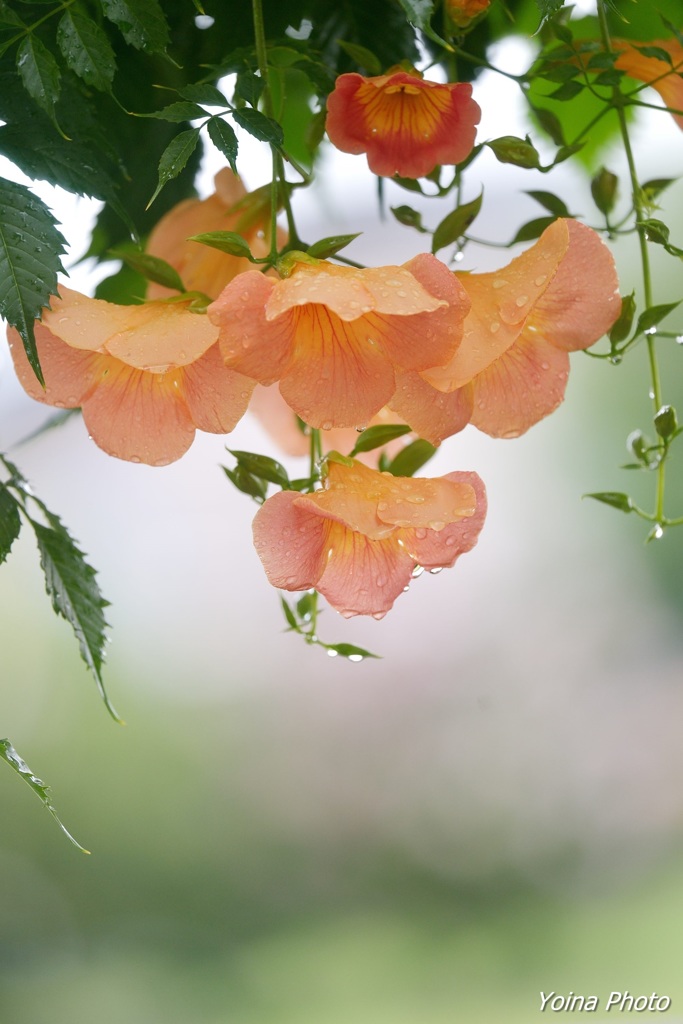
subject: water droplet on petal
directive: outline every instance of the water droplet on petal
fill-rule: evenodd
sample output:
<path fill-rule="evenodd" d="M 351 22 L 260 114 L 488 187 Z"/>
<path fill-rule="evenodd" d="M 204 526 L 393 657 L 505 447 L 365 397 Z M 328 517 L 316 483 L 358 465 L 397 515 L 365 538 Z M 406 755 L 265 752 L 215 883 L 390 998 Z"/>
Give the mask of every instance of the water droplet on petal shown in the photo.
<path fill-rule="evenodd" d="M 515 301 L 516 305 L 521 308 L 528 302 L 528 295 L 519 295 Z"/>
<path fill-rule="evenodd" d="M 411 575 L 413 578 L 417 578 L 422 575 L 424 571 L 424 567 L 418 564 L 416 564 L 413 569 Z"/>
<path fill-rule="evenodd" d="M 430 574 L 436 575 L 443 571 L 443 566 L 438 566 L 440 567 L 433 567 L 429 569 Z"/>

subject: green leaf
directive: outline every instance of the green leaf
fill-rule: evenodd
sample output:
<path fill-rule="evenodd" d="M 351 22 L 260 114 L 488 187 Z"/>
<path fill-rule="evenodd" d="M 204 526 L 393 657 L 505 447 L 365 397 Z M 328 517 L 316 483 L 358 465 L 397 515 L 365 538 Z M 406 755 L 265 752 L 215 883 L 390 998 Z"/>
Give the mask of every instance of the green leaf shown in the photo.
<path fill-rule="evenodd" d="M 191 83 L 179 88 L 177 93 L 187 100 L 205 106 L 218 106 L 224 108 L 228 108 L 228 101 L 221 91 L 214 85 L 207 83 Z"/>
<path fill-rule="evenodd" d="M 281 596 L 280 599 L 283 612 L 290 628 L 297 631 L 299 630 L 298 624 L 293 612 L 287 601 Z"/>
<path fill-rule="evenodd" d="M 636 309 L 635 294 L 633 291 L 631 294 L 622 296 L 622 303 L 620 315 L 612 327 L 608 334 L 610 342 L 615 345 L 629 337 Z"/>
<path fill-rule="evenodd" d="M 633 511 L 633 504 L 632 500 L 628 495 L 617 492 L 597 492 L 583 495 L 584 498 L 590 498 L 609 505 L 626 513 Z"/>
<path fill-rule="evenodd" d="M 55 58 L 35 34 L 31 33 L 24 40 L 17 50 L 17 67 L 24 86 L 28 93 L 48 115 L 52 121 L 56 124 L 54 107 L 60 93 L 60 73 Z"/>
<path fill-rule="evenodd" d="M 160 159 L 158 171 L 159 175 L 157 187 L 148 204 L 147 209 L 152 204 L 166 183 L 180 174 L 196 147 L 199 139 L 199 128 L 194 128 L 179 133 L 173 138 L 164 151 Z"/>
<path fill-rule="evenodd" d="M 354 234 L 330 236 L 320 240 L 306 249 L 307 254 L 317 259 L 325 259 L 335 254 L 347 246 L 362 233 L 356 233 Z"/>
<path fill-rule="evenodd" d="M 677 430 L 678 426 L 676 411 L 671 405 L 664 405 L 658 411 L 654 418 L 654 424 L 658 435 L 665 441 L 671 439 Z"/>
<path fill-rule="evenodd" d="M 570 217 L 571 215 L 566 205 L 562 199 L 554 194 L 546 191 L 534 190 L 528 190 L 526 194 L 533 198 L 542 206 L 557 217 Z"/>
<path fill-rule="evenodd" d="M 154 112 L 146 115 L 154 118 L 178 123 L 207 117 L 206 113 L 201 106 L 190 101 L 177 101 L 160 110 Z"/>
<path fill-rule="evenodd" d="M 0 24 L 16 27 L 22 29 L 26 29 L 26 25 L 18 15 L 7 6 L 4 0 L 0 0 Z"/>
<path fill-rule="evenodd" d="M 343 40 L 337 40 L 338 46 L 359 66 L 365 68 L 369 75 L 374 76 L 381 75 L 382 67 L 380 60 L 372 51 L 365 47 L 354 43 L 347 42 Z"/>
<path fill-rule="evenodd" d="M 387 471 L 396 476 L 411 476 L 436 454 L 436 448 L 424 439 L 419 438 L 401 450 L 387 466 Z"/>
<path fill-rule="evenodd" d="M 433 14 L 435 5 L 434 0 L 399 0 L 400 3 L 410 23 L 423 30 L 429 29 L 430 25 L 430 21 Z"/>
<path fill-rule="evenodd" d="M 246 239 L 238 233 L 229 231 L 218 231 L 205 233 L 189 237 L 188 241 L 190 240 L 207 245 L 211 247 L 234 256 L 243 257 L 254 262 L 249 245 Z"/>
<path fill-rule="evenodd" d="M 211 140 L 216 147 L 227 159 L 233 172 L 237 173 L 236 161 L 238 153 L 238 140 L 233 128 L 224 120 L 218 116 L 213 116 L 208 123 L 208 133 Z"/>
<path fill-rule="evenodd" d="M 4 562 L 9 554 L 13 543 L 19 535 L 21 527 L 21 520 L 19 514 L 19 505 L 17 501 L 4 485 L 0 483 L 0 565 Z"/>
<path fill-rule="evenodd" d="M 646 310 L 641 314 L 637 323 L 636 332 L 641 333 L 645 332 L 654 327 L 670 313 L 677 308 L 681 300 L 672 303 L 653 306 Z"/>
<path fill-rule="evenodd" d="M 475 200 L 460 206 L 451 212 L 442 220 L 434 231 L 432 243 L 432 253 L 435 253 L 446 246 L 455 242 L 464 235 L 468 228 L 476 218 L 481 208 L 483 197 L 483 190 Z"/>
<path fill-rule="evenodd" d="M 527 168 L 540 168 L 540 157 L 534 146 L 526 139 L 510 136 L 504 136 L 486 143 L 500 162 Z"/>
<path fill-rule="evenodd" d="M 655 198 L 665 189 L 675 182 L 678 179 L 672 178 L 661 178 L 659 179 L 652 179 L 642 184 L 641 189 L 644 194 L 651 200 Z"/>
<path fill-rule="evenodd" d="M 232 116 L 236 123 L 258 140 L 266 142 L 276 147 L 282 147 L 284 138 L 282 127 L 274 120 L 266 116 L 259 111 L 249 108 L 234 110 Z"/>
<path fill-rule="evenodd" d="M 284 489 L 289 489 L 289 478 L 287 472 L 282 464 L 272 458 L 262 455 L 239 450 L 227 449 L 237 460 L 239 465 L 253 475 L 261 479 L 275 484 Z"/>
<path fill-rule="evenodd" d="M 317 604 L 317 594 L 314 592 L 308 592 L 296 602 L 296 613 L 299 619 L 305 623 L 311 619 L 312 615 L 316 608 Z"/>
<path fill-rule="evenodd" d="M 56 222 L 47 207 L 24 186 L 0 178 L 0 314 L 20 333 L 30 363 L 39 380 L 43 383 L 35 341 L 34 322 L 49 301 L 50 296 L 57 293 L 57 272 L 64 270 L 59 257 L 64 250 L 64 240 L 55 226 Z"/>
<path fill-rule="evenodd" d="M 249 103 L 252 108 L 257 108 L 261 96 L 264 88 L 264 83 L 261 78 L 250 71 L 243 71 L 237 75 L 233 101 L 241 100 Z"/>
<path fill-rule="evenodd" d="M 84 853 L 89 854 L 88 850 L 81 846 L 69 832 L 60 819 L 51 800 L 49 787 L 31 771 L 29 767 L 21 757 L 8 739 L 0 739 L 0 756 L 9 766 L 13 771 L 17 773 L 39 798 L 71 843 Z"/>
<path fill-rule="evenodd" d="M 673 67 L 673 61 L 669 52 L 661 47 L 650 45 L 640 45 L 633 44 L 634 48 L 645 57 L 652 58 L 665 62 L 671 67 Z"/>
<path fill-rule="evenodd" d="M 110 91 L 116 68 L 115 54 L 106 35 L 99 25 L 77 8 L 70 8 L 63 14 L 57 29 L 57 42 L 67 64 L 73 72 L 87 84 L 103 92 Z"/>
<path fill-rule="evenodd" d="M 665 223 L 657 219 L 649 219 L 639 223 L 645 229 L 647 240 L 658 244 L 665 245 L 669 242 L 670 229 Z"/>
<path fill-rule="evenodd" d="M 567 101 L 572 99 L 582 92 L 585 86 L 583 82 L 572 79 L 561 84 L 558 88 L 548 95 L 548 99 L 560 101 Z"/>
<path fill-rule="evenodd" d="M 226 475 L 238 490 L 250 496 L 256 500 L 258 504 L 263 504 L 266 498 L 267 490 L 267 484 L 260 479 L 255 477 L 239 465 L 233 470 L 226 467 L 222 467 Z"/>
<path fill-rule="evenodd" d="M 117 26 L 128 43 L 134 47 L 152 53 L 165 51 L 170 41 L 168 26 L 162 9 L 157 0 L 100 0 L 104 15 Z"/>
<path fill-rule="evenodd" d="M 380 656 L 374 654 L 364 649 L 348 643 L 330 644 L 320 643 L 319 645 L 326 649 L 328 654 L 339 655 L 352 661 L 359 662 L 367 658 L 379 658 Z"/>
<path fill-rule="evenodd" d="M 402 205 L 397 207 L 390 207 L 391 212 L 400 223 L 414 228 L 422 233 L 426 233 L 427 229 L 425 229 L 422 223 L 422 217 L 420 213 L 407 205 Z"/>
<path fill-rule="evenodd" d="M 127 265 L 147 279 L 168 288 L 182 292 L 186 291 L 184 285 L 177 271 L 163 259 L 143 252 L 116 250 L 110 250 L 110 254 L 113 258 L 121 260 Z"/>
<path fill-rule="evenodd" d="M 550 137 L 557 146 L 561 146 L 565 144 L 565 139 L 563 126 L 557 116 L 549 110 L 541 107 L 532 106 L 532 110 L 538 121 L 541 127 Z"/>
<path fill-rule="evenodd" d="M 48 526 L 29 518 L 37 540 L 47 592 L 51 599 L 54 611 L 68 621 L 78 642 L 81 656 L 96 681 L 101 696 L 109 712 L 117 722 L 121 720 L 108 699 L 102 680 L 102 669 L 106 639 L 105 630 L 107 624 L 102 610 L 109 604 L 102 596 L 97 583 L 95 571 L 88 563 L 57 515 L 46 509 L 41 501 L 40 505 L 46 515 Z"/>
<path fill-rule="evenodd" d="M 325 454 L 325 460 L 331 462 L 344 465 L 351 468 L 354 464 L 353 459 L 333 449 Z"/>
<path fill-rule="evenodd" d="M 508 247 L 523 241 L 528 241 L 537 239 L 556 219 L 553 215 L 534 219 L 521 226 L 512 240 L 508 243 Z"/>
<path fill-rule="evenodd" d="M 551 18 L 561 10 L 564 5 L 564 0 L 536 0 L 537 7 L 538 7 L 541 14 L 541 21 L 536 32 Z"/>
<path fill-rule="evenodd" d="M 359 436 L 353 449 L 350 454 L 352 457 L 362 452 L 370 451 L 410 432 L 411 428 L 405 424 L 382 424 L 366 428 Z"/>

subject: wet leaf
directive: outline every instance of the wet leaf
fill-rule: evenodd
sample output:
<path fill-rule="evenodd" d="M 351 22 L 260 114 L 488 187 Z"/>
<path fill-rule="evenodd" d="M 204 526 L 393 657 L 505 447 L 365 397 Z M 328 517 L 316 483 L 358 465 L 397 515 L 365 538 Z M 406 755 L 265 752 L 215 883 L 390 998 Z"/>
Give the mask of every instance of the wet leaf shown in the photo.
<path fill-rule="evenodd" d="M 28 93 L 55 123 L 55 104 L 60 94 L 60 72 L 54 57 L 41 41 L 34 33 L 29 33 L 19 47 L 17 53 L 17 68 L 23 84 Z"/>
<path fill-rule="evenodd" d="M 81 846 L 66 828 L 58 816 L 51 799 L 49 787 L 39 778 L 35 775 L 7 738 L 0 739 L 0 756 L 9 766 L 33 791 L 38 797 L 71 843 L 84 853 L 89 854 L 88 850 Z"/>
<path fill-rule="evenodd" d="M 359 453 L 370 451 L 406 434 L 410 432 L 411 428 L 405 424 L 382 424 L 369 427 L 360 434 L 350 455 L 354 456 Z"/>
<path fill-rule="evenodd" d="M 261 479 L 275 484 L 284 489 L 289 489 L 289 477 L 283 465 L 271 457 L 244 451 L 227 449 L 237 460 L 239 465 L 253 475 Z"/>
<path fill-rule="evenodd" d="M 251 253 L 249 244 L 245 238 L 236 232 L 226 231 L 204 233 L 189 237 L 187 241 L 194 241 L 211 247 L 234 256 L 242 257 L 254 262 L 254 258 Z"/>
<path fill-rule="evenodd" d="M 207 83 L 192 83 L 183 86 L 178 89 L 178 93 L 185 99 L 203 106 L 218 106 L 223 108 L 227 108 L 228 102 L 226 98 L 220 90 L 214 85 Z"/>
<path fill-rule="evenodd" d="M 134 47 L 153 53 L 163 53 L 170 42 L 169 31 L 165 16 L 158 0 L 101 0 L 102 9 L 107 19 L 116 24 L 127 42 Z"/>
<path fill-rule="evenodd" d="M 49 301 L 51 295 L 57 294 L 57 273 L 64 270 L 59 256 L 64 252 L 65 243 L 48 208 L 24 186 L 0 178 L 0 314 L 19 331 L 30 363 L 39 380 L 43 382 L 35 341 L 34 322 Z"/>
<path fill-rule="evenodd" d="M 196 147 L 199 139 L 199 128 L 194 128 L 179 133 L 173 138 L 164 151 L 159 161 L 158 176 L 158 185 L 147 206 L 148 209 L 152 204 L 166 183 L 176 177 L 183 170 Z"/>
<path fill-rule="evenodd" d="M 329 652 L 333 652 L 351 661 L 361 661 L 367 658 L 377 659 L 381 657 L 364 649 L 348 643 L 330 644 L 322 644 L 318 644 Z"/>
<path fill-rule="evenodd" d="M 347 246 L 358 237 L 362 234 L 360 232 L 352 234 L 330 236 L 320 240 L 306 249 L 307 254 L 317 259 L 326 259 L 340 251 Z"/>
<path fill-rule="evenodd" d="M 233 128 L 222 117 L 214 116 L 207 122 L 208 134 L 213 144 L 227 159 L 231 168 L 236 175 L 237 172 L 236 161 L 239 147 L 238 140 Z"/>
<path fill-rule="evenodd" d="M 675 409 L 670 405 L 664 405 L 658 411 L 654 418 L 654 424 L 658 435 L 665 441 L 671 439 L 678 429 L 677 415 Z"/>
<path fill-rule="evenodd" d="M 232 115 L 234 121 L 255 138 L 279 148 L 283 145 L 284 138 L 282 128 L 277 122 L 258 111 L 250 108 L 246 108 L 239 110 L 233 110 Z"/>
<path fill-rule="evenodd" d="M 641 333 L 645 332 L 656 326 L 670 313 L 677 308 L 681 300 L 677 302 L 653 306 L 646 310 L 641 314 L 637 323 L 636 332 Z"/>
<path fill-rule="evenodd" d="M 60 20 L 57 31 L 57 42 L 68 67 L 87 84 L 105 93 L 110 90 L 116 69 L 115 55 L 107 36 L 97 23 L 77 8 L 73 7 L 66 11 Z"/>
<path fill-rule="evenodd" d="M 7 489 L 4 484 L 0 484 L 0 565 L 4 562 L 10 552 L 12 545 L 19 535 L 21 527 L 21 520 L 19 514 L 19 505 L 16 499 Z"/>
<path fill-rule="evenodd" d="M 188 101 L 179 101 L 171 104 L 166 107 L 152 113 L 150 116 L 160 120 L 165 120 L 177 123 L 203 118 L 207 116 L 202 107 L 195 103 Z"/>

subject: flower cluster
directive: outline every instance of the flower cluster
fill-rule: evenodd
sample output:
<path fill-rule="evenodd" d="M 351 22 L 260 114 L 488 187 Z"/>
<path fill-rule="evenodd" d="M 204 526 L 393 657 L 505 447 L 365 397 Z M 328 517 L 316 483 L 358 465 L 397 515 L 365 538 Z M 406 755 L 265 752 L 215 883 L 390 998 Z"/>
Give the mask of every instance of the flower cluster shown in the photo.
<path fill-rule="evenodd" d="M 595 232 L 572 219 L 557 219 L 528 250 L 494 273 L 455 273 L 434 255 L 421 253 L 403 265 L 363 268 L 292 252 L 279 265 L 272 257 L 266 211 L 249 201 L 240 180 L 227 168 L 216 176 L 216 192 L 206 200 L 187 199 L 159 221 L 148 242 L 148 254 L 162 258 L 180 274 L 185 293 L 151 283 L 146 302 L 119 306 L 62 288 L 36 326 L 36 342 L 46 388 L 36 380 L 16 331 L 9 334 L 18 379 L 33 398 L 58 407 L 81 408 L 90 435 L 104 451 L 119 458 L 160 466 L 179 458 L 191 445 L 196 429 L 228 434 L 246 411 L 254 392 L 253 409 L 273 426 L 286 451 L 310 443 L 295 425 L 298 417 L 307 433 L 321 431 L 328 457 L 303 487 L 284 489 L 266 498 L 254 520 L 254 543 L 272 585 L 290 591 L 317 589 L 341 614 L 384 616 L 418 570 L 447 568 L 476 543 L 486 515 L 486 490 L 475 472 L 453 472 L 435 479 L 411 478 L 380 469 L 328 450 L 335 445 L 357 455 L 353 439 L 370 424 L 399 424 L 435 445 L 470 424 L 494 437 L 516 437 L 555 409 L 563 399 L 569 371 L 569 352 L 588 347 L 610 329 L 621 309 L 613 258 Z M 378 175 L 419 178 L 443 164 L 459 164 L 471 153 L 480 112 L 469 85 L 429 83 L 414 71 L 394 70 L 382 76 L 341 75 L 328 101 L 327 132 L 334 145 L 350 153 L 366 153 L 370 167 Z M 252 260 L 199 244 L 193 235 L 239 230 Z M 449 16 L 473 19 L 487 6 L 481 0 L 449 5 Z"/>

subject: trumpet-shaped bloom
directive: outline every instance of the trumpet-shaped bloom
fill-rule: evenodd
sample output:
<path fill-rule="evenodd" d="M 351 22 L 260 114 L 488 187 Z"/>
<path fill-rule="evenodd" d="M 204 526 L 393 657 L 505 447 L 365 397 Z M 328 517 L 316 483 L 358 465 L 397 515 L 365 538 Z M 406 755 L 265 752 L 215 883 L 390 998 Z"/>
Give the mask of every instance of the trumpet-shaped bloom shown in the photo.
<path fill-rule="evenodd" d="M 355 461 L 349 466 L 331 462 L 325 488 L 307 495 L 285 490 L 268 499 L 255 516 L 253 528 L 255 546 L 271 585 L 293 592 L 315 587 L 344 617 L 362 614 L 382 618 L 408 584 L 416 565 L 429 569 L 448 567 L 476 544 L 487 511 L 484 485 L 475 473 L 457 472 L 433 479 L 399 478 L 376 472 Z"/>
<path fill-rule="evenodd" d="M 176 269 L 188 291 L 200 291 L 215 298 L 235 276 L 251 268 L 252 264 L 245 258 L 228 254 L 211 247 L 188 240 L 192 235 L 220 231 L 236 231 L 244 211 L 234 207 L 248 195 L 239 177 L 228 168 L 224 168 L 215 175 L 215 192 L 204 200 L 192 198 L 180 202 L 161 218 L 150 234 L 146 249 L 149 254 L 163 259 Z M 268 248 L 264 239 L 264 229 L 267 225 L 267 217 L 261 216 L 241 230 L 255 257 L 267 255 Z M 146 295 L 151 299 L 167 297 L 176 293 L 151 281 Z"/>
<path fill-rule="evenodd" d="M 368 78 L 355 73 L 340 75 L 328 99 L 326 128 L 329 139 L 340 150 L 354 154 L 366 153 L 370 170 L 376 175 L 416 178 L 427 175 L 438 165 L 460 163 L 468 156 L 473 147 L 481 110 L 472 97 L 472 86 L 466 83 L 436 83 L 424 80 L 416 73 L 397 71 L 386 75 Z"/>
<path fill-rule="evenodd" d="M 458 29 L 466 28 L 475 18 L 477 18 L 490 6 L 491 0 L 445 0 L 445 9 L 450 22 Z"/>
<path fill-rule="evenodd" d="M 493 437 L 516 437 L 554 410 L 563 399 L 569 372 L 569 352 L 589 347 L 607 331 L 618 317 L 621 306 L 613 255 L 593 230 L 571 219 L 560 219 L 547 228 L 536 243 L 507 266 L 492 273 L 458 275 L 473 304 L 465 322 L 463 342 L 447 365 L 402 376 L 391 405 L 419 433 L 435 444 L 463 427 L 468 420 Z"/>
<path fill-rule="evenodd" d="M 615 62 L 615 68 L 625 71 L 627 75 L 648 84 L 658 91 L 668 108 L 678 111 L 673 116 L 679 128 L 683 129 L 683 46 L 678 40 L 672 39 L 656 40 L 635 45 L 625 40 L 619 39 L 613 41 L 614 50 L 620 54 Z M 658 57 L 645 56 L 636 46 L 660 48 L 670 55 L 671 63 Z"/>
<path fill-rule="evenodd" d="M 121 306 L 88 297 L 61 287 L 61 298 L 55 298 L 35 328 L 37 347 L 46 385 L 43 390 L 28 362 L 18 332 L 9 330 L 10 347 L 19 380 L 29 395 L 40 402 L 64 408 L 82 407 L 83 418 L 92 438 L 107 453 L 126 460 L 160 466 L 176 460 L 191 446 L 197 428 L 214 433 L 230 432 L 245 412 L 255 382 L 224 367 L 217 344 L 217 328 L 204 316 L 191 312 L 186 303 L 149 302 L 138 305 Z"/>
<path fill-rule="evenodd" d="M 326 264 L 298 263 L 290 277 L 276 282 L 255 271 L 238 276 L 208 309 L 208 317 L 220 330 L 220 348 L 228 366 L 267 385 L 279 380 L 281 393 L 288 405 L 310 426 L 321 428 L 366 426 L 394 394 L 396 369 L 423 369 L 448 362 L 460 343 L 463 320 L 469 305 L 464 288 L 441 262 L 431 255 L 421 255 L 401 267 L 393 266 L 361 270 Z"/>

